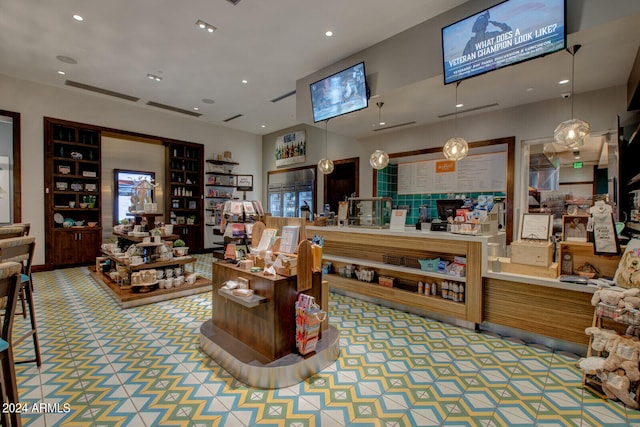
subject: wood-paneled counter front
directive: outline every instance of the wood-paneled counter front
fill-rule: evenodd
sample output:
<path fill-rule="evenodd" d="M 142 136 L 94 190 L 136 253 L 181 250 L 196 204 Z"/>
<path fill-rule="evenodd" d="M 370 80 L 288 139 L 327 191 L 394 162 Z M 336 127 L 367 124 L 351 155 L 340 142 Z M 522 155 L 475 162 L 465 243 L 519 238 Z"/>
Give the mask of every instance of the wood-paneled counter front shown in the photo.
<path fill-rule="evenodd" d="M 307 236 L 317 235 L 324 237 L 323 262 L 332 262 L 334 273 L 324 276 L 332 289 L 351 292 L 411 308 L 415 308 L 476 324 L 482 322 L 482 280 L 483 256 L 491 237 L 460 235 L 443 232 L 420 231 L 408 228 L 403 231 L 394 231 L 386 229 L 372 229 L 349 227 L 327 227 L 307 226 Z M 452 260 L 454 256 L 462 256 L 466 258 L 466 277 L 458 277 L 442 273 L 422 271 L 417 260 L 438 258 Z M 374 269 L 377 276 L 389 276 L 396 279 L 398 286 L 390 287 L 381 286 L 377 282 L 369 283 L 352 278 L 343 277 L 337 274 L 338 268 L 347 264 Z M 464 302 L 455 302 L 441 298 L 442 283 L 451 281 L 462 283 L 465 289 Z M 437 296 L 419 294 L 417 285 L 419 281 L 437 285 Z"/>
<path fill-rule="evenodd" d="M 559 286 L 563 284 L 554 279 L 541 279 L 503 273 L 488 273 L 484 280 L 484 321 L 497 325 L 516 329 L 584 346 L 588 341 L 584 331 L 592 324 L 594 309 L 590 302 L 596 287 L 580 285 Z M 540 284 L 542 280 L 546 280 L 549 284 Z"/>
<path fill-rule="evenodd" d="M 296 328 L 295 321 L 295 302 L 298 296 L 297 285 L 297 276 L 266 276 L 261 272 L 253 273 L 226 262 L 214 262 L 212 267 L 213 303 L 212 317 L 214 325 L 248 346 L 265 357 L 270 362 L 294 352 L 296 348 L 295 337 Z M 239 276 L 250 281 L 249 288 L 262 300 L 254 306 L 250 307 L 219 291 L 227 280 L 236 280 Z M 312 279 L 313 287 L 304 293 L 315 297 L 317 303 L 326 311 L 326 302 L 322 300 L 321 287 L 321 273 L 314 273 Z"/>

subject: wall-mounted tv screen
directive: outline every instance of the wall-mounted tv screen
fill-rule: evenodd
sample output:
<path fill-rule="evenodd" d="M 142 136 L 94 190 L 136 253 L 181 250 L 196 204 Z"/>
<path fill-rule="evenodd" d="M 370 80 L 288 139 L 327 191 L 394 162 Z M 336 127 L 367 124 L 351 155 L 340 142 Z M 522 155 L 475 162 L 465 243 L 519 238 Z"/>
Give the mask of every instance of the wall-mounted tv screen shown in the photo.
<path fill-rule="evenodd" d="M 566 47 L 566 0 L 508 0 L 443 28 L 442 33 L 442 45 L 445 85 L 454 82 L 561 50 Z"/>
<path fill-rule="evenodd" d="M 346 69 L 313 83 L 310 85 L 311 95 L 311 100 L 314 122 L 323 121 L 338 116 L 367 108 L 368 102 L 364 61 Z"/>

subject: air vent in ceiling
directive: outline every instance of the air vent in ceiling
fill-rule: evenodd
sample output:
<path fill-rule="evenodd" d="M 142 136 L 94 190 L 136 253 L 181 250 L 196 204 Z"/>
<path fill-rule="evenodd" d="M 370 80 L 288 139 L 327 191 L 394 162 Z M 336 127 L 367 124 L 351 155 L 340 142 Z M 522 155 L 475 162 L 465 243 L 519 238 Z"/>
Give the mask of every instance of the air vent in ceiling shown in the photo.
<path fill-rule="evenodd" d="M 491 103 L 493 104 L 489 104 L 477 107 L 461 110 L 459 110 L 456 112 L 447 113 L 442 115 L 439 115 L 438 118 L 444 118 L 448 117 L 453 116 L 457 113 L 460 114 L 484 109 L 494 107 L 500 105 L 497 103 Z"/>
<path fill-rule="evenodd" d="M 240 1 L 241 0 L 226 0 L 229 2 L 233 4 L 233 5 L 237 5 Z"/>
<path fill-rule="evenodd" d="M 296 90 L 293 90 L 293 91 L 286 93 L 282 95 L 271 100 L 270 102 L 274 103 L 289 97 L 294 95 L 296 94 Z"/>
<path fill-rule="evenodd" d="M 229 122 L 233 120 L 243 116 L 243 114 L 237 114 L 237 115 L 229 117 L 229 118 L 223 120 L 223 122 Z"/>
<path fill-rule="evenodd" d="M 120 93 L 97 87 L 69 80 L 65 80 L 65 85 L 89 91 L 122 99 L 134 102 L 137 102 L 140 98 Z"/>
<path fill-rule="evenodd" d="M 405 126 L 417 123 L 414 121 L 409 121 L 411 122 L 407 122 L 399 124 L 387 126 L 385 127 L 377 128 L 373 130 L 374 132 L 391 129 Z"/>
<path fill-rule="evenodd" d="M 199 117 L 203 114 L 192 111 L 186 110 L 179 108 L 159 103 L 151 101 L 149 101 L 145 104 L 147 105 L 167 110 L 195 117 Z"/>

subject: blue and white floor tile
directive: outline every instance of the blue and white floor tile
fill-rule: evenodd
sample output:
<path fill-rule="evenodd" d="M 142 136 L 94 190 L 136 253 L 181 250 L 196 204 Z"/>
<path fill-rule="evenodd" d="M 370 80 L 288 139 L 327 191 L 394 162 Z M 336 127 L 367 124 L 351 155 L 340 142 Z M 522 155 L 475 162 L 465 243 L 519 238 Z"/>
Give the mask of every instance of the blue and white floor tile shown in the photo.
<path fill-rule="evenodd" d="M 333 365 L 301 383 L 282 390 L 262 390 L 249 388 L 234 379 L 199 350 L 199 329 L 215 308 L 208 293 L 122 310 L 89 275 L 86 268 L 73 268 L 33 274 L 43 365 L 39 370 L 32 364 L 16 365 L 21 400 L 29 405 L 30 412 L 22 414 L 24 426 L 326 426 L 564 426 L 640 426 L 640 412 L 626 409 L 622 404 L 597 398 L 581 388 L 581 374 L 575 366 L 577 356 L 493 335 L 471 331 L 336 294 L 330 294 L 329 322 L 341 332 L 341 355 Z M 210 278 L 211 255 L 200 255 L 196 269 Z M 27 340 L 19 345 L 16 357 L 27 357 L 33 352 Z M 16 327 L 25 327 L 21 317 Z"/>

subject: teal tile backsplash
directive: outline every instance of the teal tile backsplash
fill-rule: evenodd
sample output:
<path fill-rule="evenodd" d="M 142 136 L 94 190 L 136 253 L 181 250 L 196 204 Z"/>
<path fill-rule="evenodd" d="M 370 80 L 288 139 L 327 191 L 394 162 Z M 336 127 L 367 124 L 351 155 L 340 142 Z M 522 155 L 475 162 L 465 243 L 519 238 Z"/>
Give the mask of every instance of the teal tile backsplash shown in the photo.
<path fill-rule="evenodd" d="M 435 218 L 437 215 L 436 200 L 449 198 L 451 196 L 446 193 L 397 195 L 397 182 L 398 166 L 390 163 L 387 167 L 377 172 L 377 197 L 392 197 L 394 208 L 398 206 L 409 206 L 409 210 L 406 221 L 406 225 L 415 225 L 418 220 L 418 207 L 424 205 L 429 207 L 429 218 Z M 464 196 L 476 200 L 479 195 L 492 195 L 495 197 L 505 197 L 505 192 L 481 192 L 479 193 L 465 193 Z"/>

